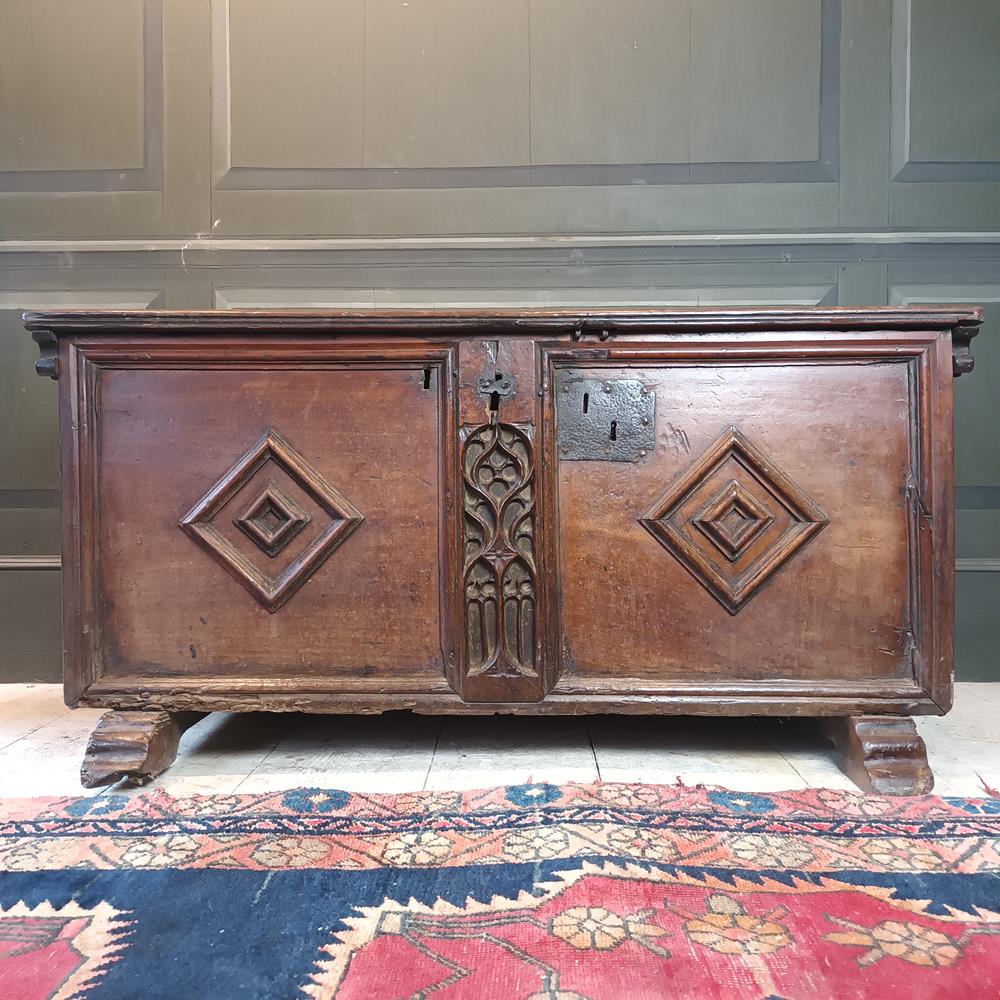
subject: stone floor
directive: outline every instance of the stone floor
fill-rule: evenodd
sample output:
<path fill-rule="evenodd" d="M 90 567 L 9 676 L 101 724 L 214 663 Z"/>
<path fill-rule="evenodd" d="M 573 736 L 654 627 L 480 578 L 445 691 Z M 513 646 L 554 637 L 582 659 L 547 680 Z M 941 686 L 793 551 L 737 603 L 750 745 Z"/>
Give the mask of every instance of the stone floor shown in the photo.
<path fill-rule="evenodd" d="M 530 781 L 703 783 L 747 791 L 772 791 L 810 787 L 854 787 L 839 769 L 814 720 L 641 717 L 423 717 L 403 713 L 358 717 L 216 713 L 185 733 L 176 763 L 150 787 L 161 787 L 173 794 L 259 792 L 299 786 L 336 787 L 357 791 L 391 792 L 424 789 L 461 789 Z M 77 774 L 89 733 L 101 711 L 66 709 L 58 685 L 0 685 L 0 797 L 103 793 L 107 790 L 83 791 Z M 1000 789 L 1000 684 L 957 684 L 955 709 L 947 717 L 918 719 L 937 781 L 935 792 L 943 795 L 984 796 L 984 784 Z"/>

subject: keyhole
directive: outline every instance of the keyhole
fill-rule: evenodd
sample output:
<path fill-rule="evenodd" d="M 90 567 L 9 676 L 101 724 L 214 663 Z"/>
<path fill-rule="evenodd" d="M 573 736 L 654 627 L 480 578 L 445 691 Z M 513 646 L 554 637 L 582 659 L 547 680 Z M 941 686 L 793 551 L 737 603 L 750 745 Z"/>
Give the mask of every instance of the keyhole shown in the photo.
<path fill-rule="evenodd" d="M 431 383 L 431 368 L 426 366 L 423 370 L 423 390 L 429 390 Z"/>
<path fill-rule="evenodd" d="M 490 394 L 489 406 L 490 412 L 497 412 L 499 408 L 500 394 L 495 391 Z"/>
<path fill-rule="evenodd" d="M 583 413 L 586 414 L 588 413 L 589 405 L 589 393 L 585 392 L 583 396 Z"/>
<path fill-rule="evenodd" d="M 611 421 L 610 436 L 610 441 L 617 441 L 617 423 L 616 419 Z"/>

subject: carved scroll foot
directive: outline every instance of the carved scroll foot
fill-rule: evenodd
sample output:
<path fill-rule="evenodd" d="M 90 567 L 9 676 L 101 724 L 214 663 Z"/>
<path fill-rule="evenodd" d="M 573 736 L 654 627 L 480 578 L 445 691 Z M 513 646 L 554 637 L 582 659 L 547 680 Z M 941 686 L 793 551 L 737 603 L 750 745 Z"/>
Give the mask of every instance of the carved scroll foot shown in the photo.
<path fill-rule="evenodd" d="M 928 764 L 925 745 L 911 718 L 899 716 L 847 716 L 825 720 L 826 733 L 838 750 L 840 767 L 862 790 L 880 795 L 895 796 L 927 794 L 933 789 L 934 779 Z"/>
<path fill-rule="evenodd" d="M 81 769 L 81 784 L 87 788 L 99 787 L 125 778 L 132 784 L 141 785 L 163 772 L 174 761 L 182 732 L 204 716 L 200 713 L 170 713 L 162 711 L 109 711 L 102 716 L 90 737 Z"/>

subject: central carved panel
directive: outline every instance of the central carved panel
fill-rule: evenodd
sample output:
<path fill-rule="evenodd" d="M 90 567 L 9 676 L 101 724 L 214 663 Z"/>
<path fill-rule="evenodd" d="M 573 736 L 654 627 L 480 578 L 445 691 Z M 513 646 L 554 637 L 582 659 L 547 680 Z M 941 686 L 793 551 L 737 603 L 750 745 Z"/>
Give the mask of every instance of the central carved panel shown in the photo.
<path fill-rule="evenodd" d="M 234 523 L 270 557 L 276 556 L 310 521 L 309 515 L 291 498 L 275 484 L 270 482 L 243 515 L 234 519 Z"/>
<path fill-rule="evenodd" d="M 800 488 L 781 472 L 735 428 L 728 429 L 705 454 L 660 497 L 639 520 L 643 527 L 678 559 L 732 615 L 737 613 L 758 591 L 761 586 L 829 522 L 825 515 Z"/>
<path fill-rule="evenodd" d="M 364 518 L 352 504 L 320 476 L 310 463 L 273 430 L 266 432 L 181 519 L 179 525 L 259 601 L 270 613 L 276 611 L 309 579 L 336 548 L 357 528 Z M 243 535 L 225 530 L 229 520 Z M 242 535 L 251 540 L 255 549 L 248 549 Z M 267 559 L 262 563 L 259 558 L 261 552 Z"/>
<path fill-rule="evenodd" d="M 536 654 L 537 573 L 534 550 L 535 482 L 531 443 L 526 434 L 513 425 L 498 422 L 473 429 L 465 439 L 461 467 L 463 482 L 463 583 L 468 676 L 537 677 Z"/>
<path fill-rule="evenodd" d="M 736 561 L 752 542 L 754 538 L 775 519 L 734 479 L 696 515 L 692 519 L 692 523 L 710 539 L 730 561 Z"/>

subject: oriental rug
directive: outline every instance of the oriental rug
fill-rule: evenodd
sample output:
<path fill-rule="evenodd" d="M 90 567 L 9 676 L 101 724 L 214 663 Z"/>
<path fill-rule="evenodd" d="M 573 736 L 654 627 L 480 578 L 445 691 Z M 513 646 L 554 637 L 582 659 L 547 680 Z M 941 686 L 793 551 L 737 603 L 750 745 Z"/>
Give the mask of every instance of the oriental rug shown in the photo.
<path fill-rule="evenodd" d="M 383 796 L 311 788 L 270 794 L 172 798 L 162 792 L 89 798 L 10 800 L 0 804 L 0 996 L 5 1000 L 252 1000 L 256 998 L 490 1000 L 828 1000 L 988 998 L 1000 997 L 1000 801 L 993 799 L 883 799 L 828 789 L 757 795 L 682 786 L 528 784 L 484 791 Z"/>

